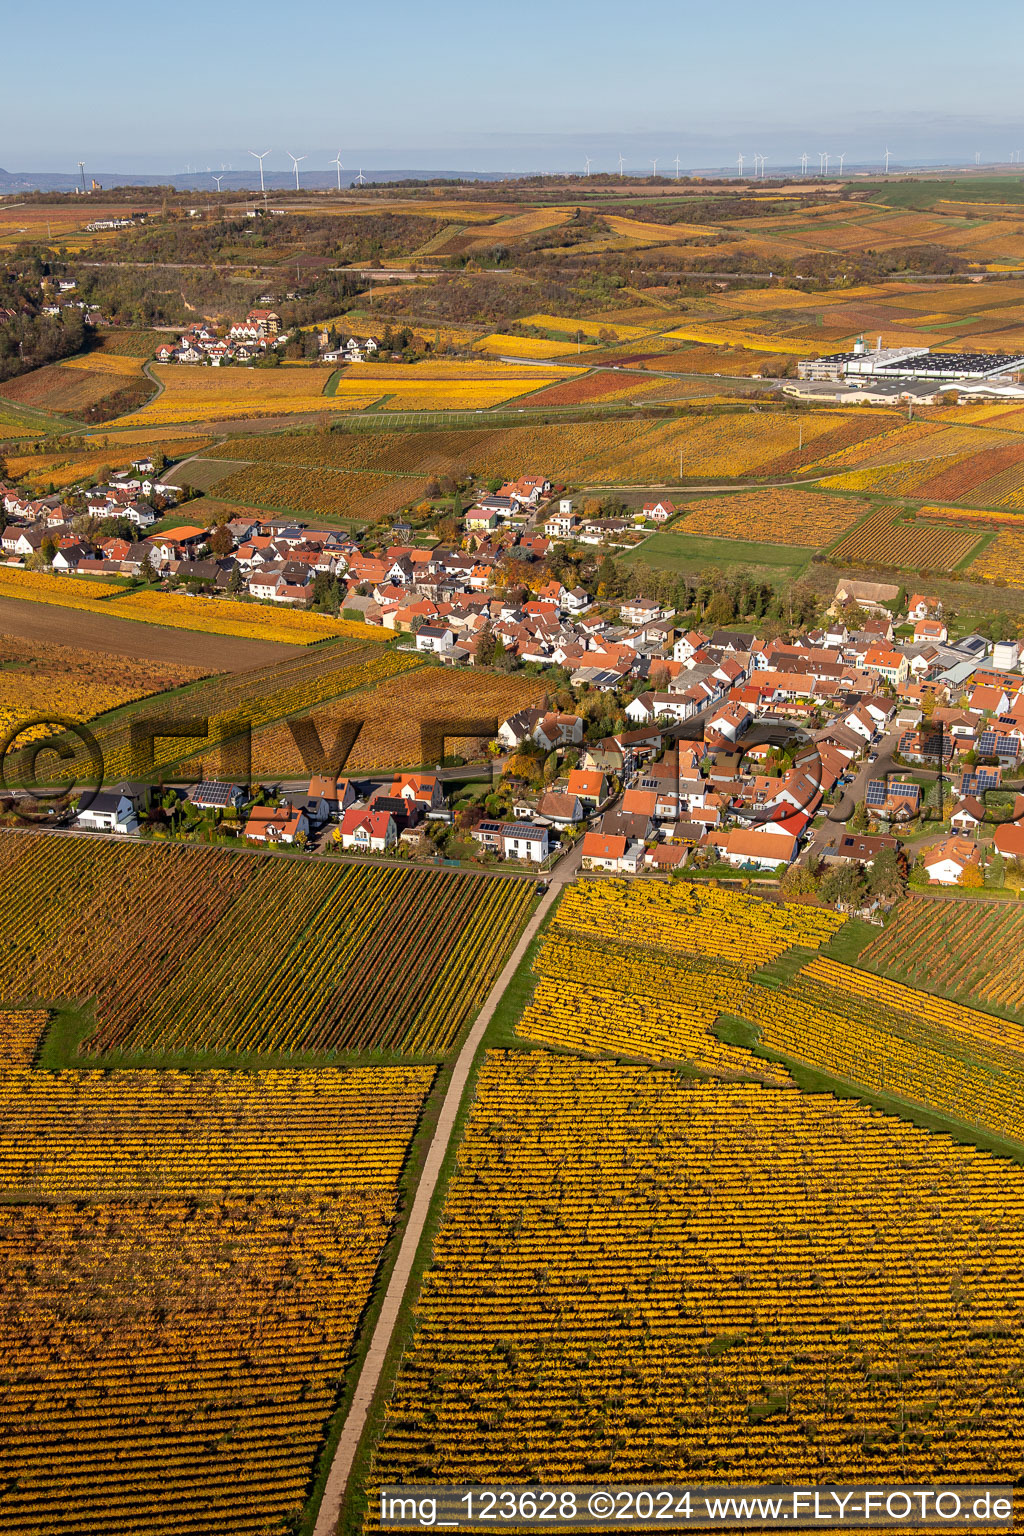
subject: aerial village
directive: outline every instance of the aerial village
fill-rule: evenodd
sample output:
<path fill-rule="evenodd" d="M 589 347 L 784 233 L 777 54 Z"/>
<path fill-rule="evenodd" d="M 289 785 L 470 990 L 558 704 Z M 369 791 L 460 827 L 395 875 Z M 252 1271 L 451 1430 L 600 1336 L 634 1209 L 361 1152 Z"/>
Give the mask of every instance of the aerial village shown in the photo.
<path fill-rule="evenodd" d="M 465 800 L 436 772 L 412 772 L 369 783 L 319 777 L 253 799 L 246 786 L 204 782 L 181 792 L 184 812 L 221 821 L 253 844 L 437 861 L 454 823 L 472 840 L 474 861 L 545 870 L 578 845 L 583 869 L 635 875 L 718 869 L 820 889 L 864 907 L 906 883 L 981 884 L 1024 860 L 1014 777 L 1024 750 L 1024 684 L 1019 643 L 971 634 L 950 638 L 938 597 L 877 583 L 841 580 L 825 618 L 778 639 L 729 628 L 685 628 L 655 599 L 637 595 L 611 603 L 546 575 L 545 559 L 556 545 L 591 544 L 606 556 L 671 520 L 675 510 L 669 499 L 646 501 L 630 518 L 587 516 L 573 496 L 541 475 L 527 475 L 479 495 L 463 516 L 462 539 L 424 547 L 400 520 L 380 548 L 346 532 L 287 519 L 174 520 L 181 491 L 147 458 L 98 486 L 34 500 L 2 487 L 4 561 L 69 580 L 113 574 L 208 601 L 322 608 L 394 632 L 394 643 L 449 669 L 499 665 L 548 677 L 559 707 L 526 709 L 501 722 L 486 759 L 500 794 Z M 124 836 L 142 831 L 154 791 L 128 786 L 99 795 L 77 816 L 79 829 Z M 604 736 L 581 700 L 605 695 L 622 728 Z"/>

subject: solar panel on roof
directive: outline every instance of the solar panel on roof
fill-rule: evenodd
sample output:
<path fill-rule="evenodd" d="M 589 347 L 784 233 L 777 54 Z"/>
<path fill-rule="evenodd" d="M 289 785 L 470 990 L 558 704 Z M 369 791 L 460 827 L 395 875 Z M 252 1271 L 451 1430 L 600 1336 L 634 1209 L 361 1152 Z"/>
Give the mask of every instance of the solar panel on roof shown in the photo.
<path fill-rule="evenodd" d="M 867 787 L 866 804 L 870 806 L 884 806 L 887 796 L 885 781 L 869 781 Z"/>

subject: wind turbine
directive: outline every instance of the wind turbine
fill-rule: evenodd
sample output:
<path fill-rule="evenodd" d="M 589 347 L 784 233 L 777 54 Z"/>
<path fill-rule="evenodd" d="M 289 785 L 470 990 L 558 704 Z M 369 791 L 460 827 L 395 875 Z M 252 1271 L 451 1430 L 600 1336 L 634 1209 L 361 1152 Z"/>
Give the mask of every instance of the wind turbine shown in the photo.
<path fill-rule="evenodd" d="M 885 173 L 888 174 L 889 170 L 889 162 L 891 153 L 887 147 L 884 152 L 885 158 Z"/>
<path fill-rule="evenodd" d="M 341 190 L 341 171 L 343 168 L 339 152 L 337 156 L 331 163 L 337 167 L 337 184 L 338 190 Z"/>
<path fill-rule="evenodd" d="M 839 156 L 839 176 L 842 177 L 843 173 L 843 166 L 845 158 L 845 152 Z"/>
<path fill-rule="evenodd" d="M 742 153 L 740 153 L 737 158 L 738 172 L 738 176 L 742 178 L 743 173 L 744 157 Z"/>
<path fill-rule="evenodd" d="M 624 158 L 621 153 L 618 157 L 619 171 L 620 178 L 623 177 Z"/>
<path fill-rule="evenodd" d="M 677 153 L 674 161 L 675 167 L 675 179 L 679 180 L 680 158 Z"/>
<path fill-rule="evenodd" d="M 224 178 L 223 173 L 219 175 L 213 175 L 212 178 L 217 184 L 217 189 L 218 195 L 221 191 L 221 183 Z"/>
<path fill-rule="evenodd" d="M 260 180 L 261 192 L 265 192 L 263 160 L 269 155 L 270 151 L 264 152 L 261 155 L 251 151 L 248 153 L 259 161 L 260 167 Z"/>
<path fill-rule="evenodd" d="M 590 173 L 590 168 L 592 161 L 591 157 L 587 156 L 585 159 L 585 175 L 589 177 Z"/>
<path fill-rule="evenodd" d="M 824 161 L 824 171 L 826 176 L 828 175 L 830 156 L 828 152 L 825 152 L 823 157 Z"/>
<path fill-rule="evenodd" d="M 653 159 L 651 163 L 653 168 L 653 177 L 656 178 L 657 176 L 657 159 Z"/>
<path fill-rule="evenodd" d="M 288 156 L 293 162 L 293 167 L 295 175 L 295 180 L 296 190 L 300 189 L 298 165 L 308 156 L 296 157 L 288 151 Z"/>
<path fill-rule="evenodd" d="M 360 169 L 358 175 L 356 178 L 356 183 L 361 186 L 363 185 L 366 179 L 363 174 L 361 168 Z"/>
<path fill-rule="evenodd" d="M 808 156 L 806 152 L 801 155 L 801 171 L 804 176 L 807 172 Z"/>

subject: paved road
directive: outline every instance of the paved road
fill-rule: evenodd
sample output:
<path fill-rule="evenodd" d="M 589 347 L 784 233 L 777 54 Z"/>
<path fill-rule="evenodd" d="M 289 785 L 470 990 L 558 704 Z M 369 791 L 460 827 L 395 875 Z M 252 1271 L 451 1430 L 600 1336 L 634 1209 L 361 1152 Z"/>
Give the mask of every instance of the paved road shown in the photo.
<path fill-rule="evenodd" d="M 421 1237 L 458 1116 L 467 1091 L 471 1070 L 495 1011 L 531 943 L 566 882 L 578 874 L 582 853 L 580 842 L 566 855 L 551 874 L 549 887 L 491 991 L 458 1056 L 427 1153 L 397 1257 L 329 1472 L 313 1536 L 335 1536 L 352 1466 L 404 1302 Z"/>

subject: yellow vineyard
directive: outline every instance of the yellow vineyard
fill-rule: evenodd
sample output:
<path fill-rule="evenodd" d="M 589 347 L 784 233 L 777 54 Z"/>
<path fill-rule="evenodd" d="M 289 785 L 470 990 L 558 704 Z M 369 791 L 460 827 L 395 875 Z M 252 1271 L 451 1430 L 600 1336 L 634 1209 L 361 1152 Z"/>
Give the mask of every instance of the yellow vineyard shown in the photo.
<path fill-rule="evenodd" d="M 408 1482 L 824 1482 L 869 1481 L 885 1466 L 905 1481 L 1016 1479 L 1019 1466 L 1019 1323 L 1024 1307 L 1018 1252 L 1024 1239 L 1024 1174 L 1019 1167 L 865 1109 L 854 1102 L 752 1085 L 693 1084 L 654 1069 L 496 1051 L 487 1057 L 419 1303 L 415 1335 L 403 1361 L 368 1480 L 371 1525 L 378 1487 Z"/>

